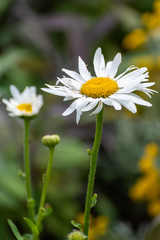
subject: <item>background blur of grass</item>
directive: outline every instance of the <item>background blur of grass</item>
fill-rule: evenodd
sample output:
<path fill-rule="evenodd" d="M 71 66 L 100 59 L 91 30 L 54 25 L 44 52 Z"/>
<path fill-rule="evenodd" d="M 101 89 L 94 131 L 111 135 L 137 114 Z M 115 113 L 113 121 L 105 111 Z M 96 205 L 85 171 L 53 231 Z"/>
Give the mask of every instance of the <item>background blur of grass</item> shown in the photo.
<path fill-rule="evenodd" d="M 61 98 L 44 93 L 40 89 L 45 83 L 55 84 L 57 76 L 62 77 L 61 71 L 63 67 L 77 71 L 77 59 L 79 55 L 88 65 L 92 72 L 92 59 L 96 48 L 100 46 L 107 61 L 112 60 L 116 52 L 121 52 L 123 56 L 121 71 L 134 64 L 140 67 L 147 66 L 150 72 L 150 80 L 156 82 L 154 89 L 160 91 L 160 24 L 148 26 L 142 17 L 147 12 L 153 15 L 147 15 L 150 23 L 150 16 L 160 22 L 160 14 L 156 14 L 159 5 L 153 6 L 154 1 L 150 0 L 141 1 L 135 0 L 87 0 L 83 1 L 77 0 L 0 0 L 0 98 L 10 98 L 9 87 L 12 83 L 22 91 L 26 85 L 35 85 L 39 94 L 44 94 L 44 105 L 38 117 L 32 122 L 31 131 L 31 156 L 33 181 L 35 198 L 39 200 L 42 183 L 42 175 L 45 170 L 48 155 L 48 151 L 41 145 L 41 136 L 48 134 L 59 134 L 62 140 L 56 149 L 54 165 L 54 170 L 50 184 L 47 200 L 53 208 L 53 213 L 44 222 L 44 230 L 42 239 L 48 239 L 63 240 L 72 228 L 70 221 L 83 211 L 84 206 L 86 186 L 88 177 L 89 159 L 86 150 L 92 146 L 94 136 L 95 118 L 84 114 L 78 126 L 75 124 L 75 114 L 63 118 L 61 114 L 70 103 L 62 102 Z M 101 215 L 107 216 L 110 224 L 107 228 L 107 235 L 96 238 L 100 239 L 133 240 L 144 234 L 143 228 L 152 220 L 146 209 L 146 202 L 136 203 L 129 198 L 128 192 L 140 174 L 138 167 L 138 162 L 143 153 L 144 147 L 150 142 L 154 142 L 160 145 L 160 99 L 159 94 L 155 94 L 150 101 L 147 96 L 142 96 L 153 104 L 152 108 L 138 107 L 138 113 L 133 115 L 124 109 L 119 113 L 108 106 L 105 111 L 104 127 L 96 178 L 95 191 L 99 197 L 97 205 L 93 210 L 94 217 Z M 22 216 L 26 216 L 25 201 L 25 192 L 23 180 L 17 175 L 18 169 L 22 169 L 23 150 L 22 145 L 22 135 L 23 125 L 21 120 L 9 117 L 3 104 L 1 103 L 0 133 L 0 239 L 6 240 L 13 239 L 7 223 L 8 218 L 12 219 L 23 233 L 30 230 L 22 222 Z"/>

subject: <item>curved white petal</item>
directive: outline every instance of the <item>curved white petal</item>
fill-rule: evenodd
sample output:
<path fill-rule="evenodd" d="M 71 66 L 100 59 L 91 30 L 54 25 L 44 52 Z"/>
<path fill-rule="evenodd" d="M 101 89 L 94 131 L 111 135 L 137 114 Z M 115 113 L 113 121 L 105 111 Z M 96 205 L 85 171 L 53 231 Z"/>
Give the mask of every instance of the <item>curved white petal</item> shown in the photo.
<path fill-rule="evenodd" d="M 118 101 L 120 100 L 120 101 L 122 100 L 127 101 L 131 101 L 137 104 L 147 106 L 152 106 L 149 102 L 144 100 L 135 94 L 114 94 L 110 96 L 110 98 L 115 99 Z"/>
<path fill-rule="evenodd" d="M 81 109 L 82 112 L 90 111 L 91 110 L 95 107 L 96 107 L 96 106 L 98 102 L 98 101 L 99 100 L 95 101 L 89 103 L 85 106 L 82 108 Z"/>
<path fill-rule="evenodd" d="M 58 78 L 58 82 L 57 80 L 58 83 L 56 83 L 56 85 L 59 84 L 60 82 L 65 86 L 72 89 L 72 88 L 78 90 L 81 88 L 82 84 L 83 83 L 77 82 L 79 81 L 74 80 L 71 78 L 67 78 L 63 77 L 65 78 Z"/>
<path fill-rule="evenodd" d="M 89 115 L 96 114 L 98 114 L 102 109 L 103 108 L 103 104 L 102 101 L 99 101 L 97 108 Z"/>
<path fill-rule="evenodd" d="M 51 94 L 59 96 L 64 96 L 65 97 L 69 95 L 65 90 L 63 86 L 63 88 L 55 88 L 57 87 L 51 89 L 49 88 L 42 88 L 40 89 Z"/>
<path fill-rule="evenodd" d="M 75 111 L 76 107 L 76 100 L 61 114 L 64 116 L 66 116 L 70 114 L 74 111 Z"/>
<path fill-rule="evenodd" d="M 118 70 L 118 68 L 121 62 L 121 55 L 119 52 L 114 58 L 112 62 L 112 64 L 109 71 L 109 76 L 110 78 L 114 78 Z"/>
<path fill-rule="evenodd" d="M 13 85 L 10 86 L 10 91 L 14 99 L 18 100 L 18 102 L 21 98 L 21 96 L 19 90 Z"/>
<path fill-rule="evenodd" d="M 101 48 L 98 48 L 95 53 L 93 62 L 94 66 L 94 69 L 97 77 L 101 77 L 104 73 L 105 69 L 105 66 L 104 57 L 101 51 Z"/>
<path fill-rule="evenodd" d="M 131 101 L 127 101 L 121 100 L 120 103 L 126 108 L 133 113 L 136 113 L 137 111 L 135 104 Z"/>
<path fill-rule="evenodd" d="M 106 67 L 105 71 L 106 69 L 106 77 L 110 76 L 109 75 L 112 64 L 112 61 L 108 61 L 110 62 L 107 62 Z"/>
<path fill-rule="evenodd" d="M 76 123 L 78 124 L 81 116 L 82 114 L 82 112 L 81 111 L 77 111 L 76 116 Z"/>
<path fill-rule="evenodd" d="M 126 69 L 123 73 L 119 74 L 118 76 L 114 78 L 116 81 L 123 77 L 126 73 L 132 71 L 130 70 L 134 70 L 138 68 L 133 65 L 130 66 L 130 67 Z"/>
<path fill-rule="evenodd" d="M 83 60 L 79 57 L 79 59 L 78 63 L 80 75 L 82 76 L 82 78 L 86 80 L 86 81 L 92 78 L 92 77 L 86 66 L 86 65 Z"/>
<path fill-rule="evenodd" d="M 71 77 L 81 83 L 84 83 L 85 81 L 77 72 L 65 69 L 62 69 L 63 73 L 64 72 Z"/>

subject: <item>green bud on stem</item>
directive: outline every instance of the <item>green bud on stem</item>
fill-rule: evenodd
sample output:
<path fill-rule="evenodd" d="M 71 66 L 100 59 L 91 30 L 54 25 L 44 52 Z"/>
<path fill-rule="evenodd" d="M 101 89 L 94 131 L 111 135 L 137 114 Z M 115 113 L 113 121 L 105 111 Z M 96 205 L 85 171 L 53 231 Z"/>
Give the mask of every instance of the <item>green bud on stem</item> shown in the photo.
<path fill-rule="evenodd" d="M 42 141 L 43 145 L 48 146 L 46 147 L 52 148 L 56 146 L 54 145 L 57 145 L 60 141 L 60 137 L 57 135 L 47 135 L 43 137 L 42 136 Z"/>
<path fill-rule="evenodd" d="M 81 232 L 76 230 L 75 230 L 73 231 L 67 235 L 67 240 L 84 240 L 88 238 Z"/>

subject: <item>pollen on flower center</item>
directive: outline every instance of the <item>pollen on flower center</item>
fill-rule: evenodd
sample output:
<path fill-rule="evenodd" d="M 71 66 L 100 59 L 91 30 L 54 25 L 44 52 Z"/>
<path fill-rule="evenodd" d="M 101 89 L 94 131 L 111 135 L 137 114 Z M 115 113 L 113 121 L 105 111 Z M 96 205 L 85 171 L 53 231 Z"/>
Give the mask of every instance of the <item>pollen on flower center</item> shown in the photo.
<path fill-rule="evenodd" d="M 80 93 L 89 97 L 96 98 L 101 98 L 99 97 L 105 98 L 114 93 L 119 89 L 118 85 L 116 81 L 106 77 L 96 77 L 89 80 L 81 86 Z"/>
<path fill-rule="evenodd" d="M 23 104 L 19 104 L 17 107 L 17 109 L 21 111 L 25 111 L 27 113 L 31 113 L 32 111 L 32 105 L 30 104 L 25 103 Z"/>

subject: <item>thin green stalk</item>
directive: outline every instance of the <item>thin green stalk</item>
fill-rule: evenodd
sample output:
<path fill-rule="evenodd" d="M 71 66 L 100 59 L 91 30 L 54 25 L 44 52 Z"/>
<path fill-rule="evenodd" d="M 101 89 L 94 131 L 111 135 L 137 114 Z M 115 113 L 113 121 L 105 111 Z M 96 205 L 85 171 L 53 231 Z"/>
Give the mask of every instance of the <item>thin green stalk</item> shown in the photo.
<path fill-rule="evenodd" d="M 103 108 L 100 113 L 97 114 L 96 129 L 94 142 L 91 156 L 90 169 L 89 175 L 87 192 L 85 208 L 84 217 L 84 230 L 83 230 L 85 235 L 88 236 L 89 228 L 89 222 L 91 207 L 93 192 L 95 178 L 97 159 L 99 150 L 101 139 L 102 130 L 103 126 Z"/>
<path fill-rule="evenodd" d="M 48 149 L 50 149 L 50 151 L 49 160 L 46 173 L 45 176 L 43 188 L 41 197 L 40 202 L 38 213 L 37 221 L 36 224 L 38 228 L 39 229 L 42 219 L 42 215 L 43 209 L 45 202 L 47 191 L 48 186 L 50 177 L 51 176 L 52 166 L 54 151 L 54 147 L 52 147 Z"/>
<path fill-rule="evenodd" d="M 29 134 L 30 120 L 29 118 L 25 118 L 24 121 L 24 159 L 25 177 L 26 184 L 27 198 L 27 205 L 30 219 L 34 222 L 35 222 L 34 215 L 34 199 L 32 198 L 31 183 L 30 165 L 29 152 Z"/>

